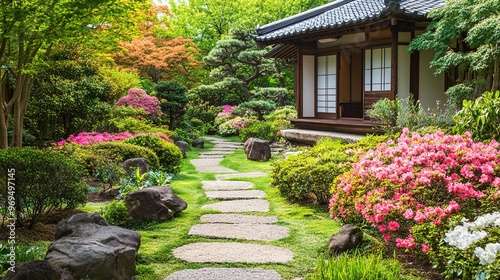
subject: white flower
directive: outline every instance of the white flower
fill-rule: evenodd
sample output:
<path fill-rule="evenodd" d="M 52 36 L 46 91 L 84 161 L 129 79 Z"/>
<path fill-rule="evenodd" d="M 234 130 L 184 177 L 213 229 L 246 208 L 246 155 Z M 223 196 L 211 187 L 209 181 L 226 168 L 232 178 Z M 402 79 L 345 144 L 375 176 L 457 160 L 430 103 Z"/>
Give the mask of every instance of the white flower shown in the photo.
<path fill-rule="evenodd" d="M 460 250 L 464 250 L 470 247 L 474 243 L 486 237 L 487 232 L 483 231 L 477 231 L 469 232 L 468 228 L 464 226 L 456 226 L 453 230 L 446 233 L 445 241 L 450 245 L 460 249 Z"/>
<path fill-rule="evenodd" d="M 500 251 L 500 243 L 490 243 L 486 245 L 485 250 L 480 247 L 476 247 L 474 251 L 474 253 L 479 260 L 481 265 L 488 265 L 494 262 L 496 258 L 497 253 Z"/>

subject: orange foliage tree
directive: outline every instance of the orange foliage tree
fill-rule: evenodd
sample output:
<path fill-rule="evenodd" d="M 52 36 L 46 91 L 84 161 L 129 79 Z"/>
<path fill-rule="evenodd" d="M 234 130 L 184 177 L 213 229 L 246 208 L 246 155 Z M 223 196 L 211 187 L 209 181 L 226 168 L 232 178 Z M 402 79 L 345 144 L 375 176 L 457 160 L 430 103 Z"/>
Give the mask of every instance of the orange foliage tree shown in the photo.
<path fill-rule="evenodd" d="M 128 43 L 120 43 L 125 50 L 124 54 L 115 54 L 114 59 L 118 66 L 128 70 L 136 70 L 142 77 L 147 78 L 156 83 L 162 80 L 170 80 L 179 75 L 188 76 L 191 69 L 197 67 L 201 63 L 194 57 L 199 54 L 192 40 L 183 38 L 165 39 L 155 37 L 153 35 L 135 39 Z"/>

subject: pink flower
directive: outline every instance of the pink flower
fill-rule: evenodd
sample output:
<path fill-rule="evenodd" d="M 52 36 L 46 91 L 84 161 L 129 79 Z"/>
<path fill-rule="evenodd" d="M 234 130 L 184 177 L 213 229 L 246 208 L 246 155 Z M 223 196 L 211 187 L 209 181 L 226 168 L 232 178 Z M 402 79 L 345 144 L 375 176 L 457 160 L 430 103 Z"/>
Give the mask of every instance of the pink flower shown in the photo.
<path fill-rule="evenodd" d="M 409 208 L 403 213 L 403 217 L 409 220 L 412 219 L 413 219 L 414 215 L 414 211 L 410 208 Z"/>
<path fill-rule="evenodd" d="M 396 221 L 392 221 L 390 222 L 389 223 L 387 229 L 390 231 L 397 231 L 400 227 L 399 223 L 395 222 Z"/>
<path fill-rule="evenodd" d="M 425 253 L 429 251 L 430 250 L 430 246 L 426 244 L 421 243 L 423 244 L 421 244 L 421 249 L 423 253 Z"/>
<path fill-rule="evenodd" d="M 422 223 L 425 219 L 426 218 L 424 214 L 420 212 L 417 212 L 415 215 L 414 220 L 418 223 Z"/>
<path fill-rule="evenodd" d="M 384 233 L 383 235 L 383 239 L 386 243 L 387 242 L 391 239 L 391 235 Z"/>
<path fill-rule="evenodd" d="M 379 225 L 378 228 L 381 233 L 383 233 L 388 229 L 383 225 Z"/>

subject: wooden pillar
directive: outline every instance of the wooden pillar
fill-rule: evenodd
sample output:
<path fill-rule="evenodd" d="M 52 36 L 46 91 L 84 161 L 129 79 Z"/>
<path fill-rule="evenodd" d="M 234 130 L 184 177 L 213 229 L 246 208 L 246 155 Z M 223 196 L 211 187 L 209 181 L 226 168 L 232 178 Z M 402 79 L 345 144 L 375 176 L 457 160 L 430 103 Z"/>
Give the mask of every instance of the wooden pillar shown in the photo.
<path fill-rule="evenodd" d="M 391 34 L 392 32 L 391 50 L 391 99 L 394 100 L 398 92 L 397 89 L 397 82 L 398 74 L 397 76 L 398 68 L 398 32 L 397 19 L 392 17 L 391 22 Z"/>

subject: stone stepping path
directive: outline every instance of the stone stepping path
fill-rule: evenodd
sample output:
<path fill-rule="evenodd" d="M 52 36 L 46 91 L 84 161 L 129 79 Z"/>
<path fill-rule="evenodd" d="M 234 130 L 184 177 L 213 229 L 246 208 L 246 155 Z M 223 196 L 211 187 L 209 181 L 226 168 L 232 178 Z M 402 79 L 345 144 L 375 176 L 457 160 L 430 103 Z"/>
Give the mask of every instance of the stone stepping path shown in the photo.
<path fill-rule="evenodd" d="M 253 172 L 239 173 L 232 169 L 221 166 L 220 163 L 225 155 L 232 154 L 235 150 L 243 148 L 243 143 L 229 142 L 219 138 L 205 137 L 205 139 L 214 143 L 214 148 L 200 154 L 200 158 L 191 160 L 197 172 L 225 173 L 223 174 L 215 174 L 216 181 L 202 181 L 202 187 L 209 200 L 222 200 L 218 202 L 201 206 L 202 210 L 213 210 L 221 212 L 217 214 L 205 214 L 200 217 L 200 223 L 191 227 L 188 235 L 213 239 L 226 240 L 231 239 L 253 241 L 274 241 L 289 237 L 290 231 L 287 227 L 276 225 L 278 216 L 266 216 L 236 213 L 269 213 L 270 204 L 267 200 L 263 199 L 266 195 L 265 191 L 253 189 L 255 184 L 245 181 L 223 181 L 227 179 L 264 177 L 269 175 L 263 172 Z M 198 242 L 184 245 L 173 250 L 174 257 L 189 263 L 227 263 L 284 264 L 293 260 L 293 253 L 288 249 L 275 246 L 237 242 Z M 176 272 L 163 280 L 253 280 L 282 280 L 281 276 L 275 270 L 233 268 L 203 268 L 199 269 L 188 269 Z"/>
<path fill-rule="evenodd" d="M 277 272 L 273 270 L 255 269 L 233 268 L 202 268 L 200 269 L 188 269 L 181 271 L 176 272 L 168 277 L 163 280 L 282 280 L 282 278 Z"/>
<path fill-rule="evenodd" d="M 234 178 L 247 178 L 266 177 L 267 175 L 267 173 L 261 172 L 246 172 L 248 173 L 244 173 L 226 174 L 220 174 L 216 175 L 216 180 L 222 180 Z"/>
<path fill-rule="evenodd" d="M 236 239 L 241 239 L 257 241 L 275 241 L 289 236 L 289 229 L 283 226 L 263 224 L 197 224 L 192 227 L 187 235 L 211 238 Z"/>
<path fill-rule="evenodd" d="M 236 200 L 224 201 L 205 205 L 201 207 L 201 209 L 208 210 L 214 210 L 219 211 L 225 213 L 233 213 L 256 212 L 269 212 L 269 201 L 262 199 L 249 199 L 247 200 Z"/>
<path fill-rule="evenodd" d="M 277 216 L 259 216 L 253 215 L 231 214 L 205 214 L 200 217 L 200 222 L 215 223 L 241 224 L 275 224 L 278 220 Z"/>
<path fill-rule="evenodd" d="M 264 198 L 266 195 L 264 191 L 258 190 L 239 190 L 237 191 L 208 191 L 207 190 L 206 195 L 209 200 L 216 200 L 214 199 L 223 200 L 246 199 L 257 199 Z"/>
<path fill-rule="evenodd" d="M 199 242 L 185 245 L 177 248 L 173 250 L 173 255 L 177 258 L 190 263 L 259 263 L 264 264 L 273 263 L 278 264 L 283 263 L 283 264 L 293 260 L 293 253 L 289 250 L 285 248 L 275 246 L 265 245 L 230 242 Z"/>
<path fill-rule="evenodd" d="M 244 181 L 202 181 L 202 188 L 207 191 L 236 190 L 241 190 L 250 189 L 254 187 L 254 184 L 250 182 Z"/>

